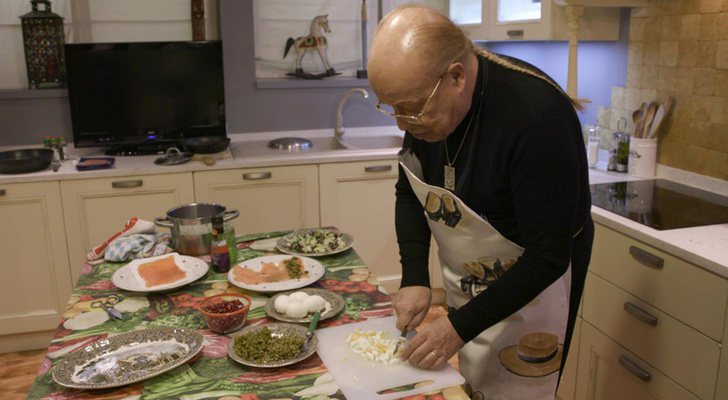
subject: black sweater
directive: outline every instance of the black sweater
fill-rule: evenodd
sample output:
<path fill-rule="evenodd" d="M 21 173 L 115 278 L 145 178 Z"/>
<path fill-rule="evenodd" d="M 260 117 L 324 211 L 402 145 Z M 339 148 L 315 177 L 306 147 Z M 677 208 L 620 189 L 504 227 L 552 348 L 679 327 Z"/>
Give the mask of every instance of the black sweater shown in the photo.
<path fill-rule="evenodd" d="M 572 237 L 589 219 L 591 206 L 587 163 L 580 123 L 573 107 L 565 96 L 543 80 L 499 66 L 479 55 L 479 76 L 475 86 L 471 109 L 456 130 L 446 139 L 451 159 L 459 146 L 472 113 L 477 113 L 455 165 L 456 171 L 456 195 L 504 236 L 525 249 L 523 255 L 498 281 L 461 308 L 448 316 L 460 337 L 467 342 L 486 329 L 522 308 L 566 271 L 573 252 Z M 403 270 L 402 286 L 429 286 L 428 259 L 430 232 L 422 208 L 401 168 L 396 187 L 396 228 Z M 407 132 L 403 147 L 411 149 L 422 162 L 425 183 L 442 187 L 445 155 L 443 142 L 430 143 L 415 139 Z"/>

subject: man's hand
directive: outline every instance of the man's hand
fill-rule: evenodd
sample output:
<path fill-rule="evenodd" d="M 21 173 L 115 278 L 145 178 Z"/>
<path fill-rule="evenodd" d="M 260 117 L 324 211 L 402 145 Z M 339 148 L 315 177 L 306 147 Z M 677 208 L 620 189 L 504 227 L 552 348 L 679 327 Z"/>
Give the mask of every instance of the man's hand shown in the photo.
<path fill-rule="evenodd" d="M 441 369 L 455 353 L 465 344 L 456 332 L 448 318 L 446 316 L 438 319 L 431 323 L 418 329 L 418 333 L 407 343 L 400 356 L 402 360 L 407 360 L 411 364 L 424 369 Z"/>
<path fill-rule="evenodd" d="M 397 317 L 396 327 L 401 331 L 406 328 L 413 329 L 422 323 L 429 309 L 431 298 L 431 289 L 424 286 L 409 286 L 400 288 L 394 300 L 394 307 Z"/>

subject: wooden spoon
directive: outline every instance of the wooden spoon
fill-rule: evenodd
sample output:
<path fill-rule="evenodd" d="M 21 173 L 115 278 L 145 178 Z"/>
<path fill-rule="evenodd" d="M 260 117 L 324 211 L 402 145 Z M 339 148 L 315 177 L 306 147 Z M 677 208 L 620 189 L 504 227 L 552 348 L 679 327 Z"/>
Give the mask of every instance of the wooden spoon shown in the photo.
<path fill-rule="evenodd" d="M 639 133 L 642 127 L 642 122 L 643 118 L 642 111 L 638 109 L 634 111 L 632 115 L 634 126 L 635 126 L 634 131 L 634 137 L 639 137 Z"/>
<path fill-rule="evenodd" d="M 655 112 L 653 120 L 649 128 L 645 131 L 647 132 L 645 138 L 652 139 L 656 137 L 659 128 L 662 122 L 663 118 L 665 114 L 665 107 L 662 105 L 658 105 L 656 112 Z"/>
<path fill-rule="evenodd" d="M 643 129 L 644 134 L 639 137 L 643 137 L 650 132 L 650 128 L 656 113 L 658 106 L 657 102 L 650 102 L 647 108 L 646 112 L 644 116 Z"/>

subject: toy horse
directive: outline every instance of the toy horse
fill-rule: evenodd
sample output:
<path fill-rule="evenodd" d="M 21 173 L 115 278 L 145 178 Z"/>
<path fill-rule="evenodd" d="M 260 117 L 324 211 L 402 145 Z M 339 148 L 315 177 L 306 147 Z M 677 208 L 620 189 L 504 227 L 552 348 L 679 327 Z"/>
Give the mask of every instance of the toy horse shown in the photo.
<path fill-rule="evenodd" d="M 320 79 L 328 76 L 339 75 L 328 62 L 326 52 L 328 44 L 324 33 L 331 33 L 328 23 L 328 14 L 316 16 L 311 22 L 310 27 L 310 31 L 308 36 L 301 36 L 295 39 L 288 37 L 284 53 L 284 59 L 292 46 L 295 50 L 297 56 L 295 64 L 295 72 L 286 74 L 306 79 Z M 316 50 L 318 53 L 326 69 L 325 72 L 318 74 L 312 74 L 304 72 L 301 66 L 301 61 L 304 54 L 311 50 Z"/>

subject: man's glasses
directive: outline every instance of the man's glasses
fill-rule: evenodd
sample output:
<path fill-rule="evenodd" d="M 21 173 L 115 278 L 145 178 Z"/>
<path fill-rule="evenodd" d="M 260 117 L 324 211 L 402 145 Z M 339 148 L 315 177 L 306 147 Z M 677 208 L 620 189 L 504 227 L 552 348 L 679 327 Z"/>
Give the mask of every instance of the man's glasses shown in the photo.
<path fill-rule="evenodd" d="M 388 105 L 382 105 L 381 102 L 377 102 L 375 108 L 379 111 L 395 119 L 401 120 L 406 123 L 410 125 L 423 125 L 422 117 L 427 106 L 432 98 L 435 94 L 442 80 L 442 76 L 441 76 L 430 95 L 427 98 L 423 106 L 420 111 L 417 115 L 409 115 L 399 114 L 395 113 L 392 107 Z"/>

